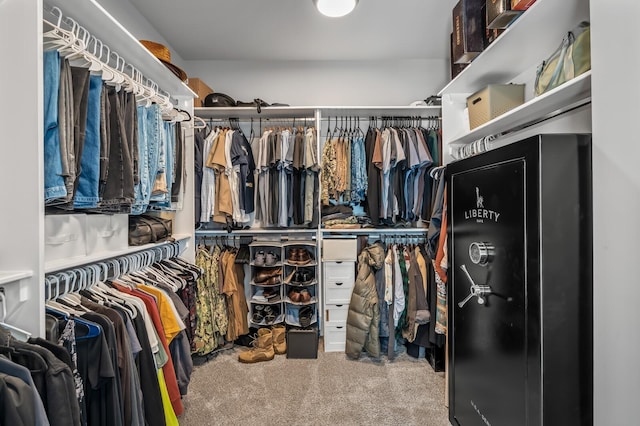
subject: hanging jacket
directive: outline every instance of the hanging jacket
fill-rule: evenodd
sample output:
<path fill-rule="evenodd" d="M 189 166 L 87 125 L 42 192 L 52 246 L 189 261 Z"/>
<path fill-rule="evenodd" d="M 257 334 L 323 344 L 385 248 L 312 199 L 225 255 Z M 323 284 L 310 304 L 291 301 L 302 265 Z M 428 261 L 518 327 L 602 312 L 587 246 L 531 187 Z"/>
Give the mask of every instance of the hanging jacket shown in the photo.
<path fill-rule="evenodd" d="M 372 357 L 378 358 L 380 354 L 379 329 L 380 310 L 378 304 L 378 295 L 376 289 L 375 272 L 383 267 L 385 253 L 382 244 L 378 242 L 363 249 L 358 258 L 358 271 L 350 302 L 347 320 L 346 345 L 345 353 L 351 358 L 358 359 L 363 349 Z"/>

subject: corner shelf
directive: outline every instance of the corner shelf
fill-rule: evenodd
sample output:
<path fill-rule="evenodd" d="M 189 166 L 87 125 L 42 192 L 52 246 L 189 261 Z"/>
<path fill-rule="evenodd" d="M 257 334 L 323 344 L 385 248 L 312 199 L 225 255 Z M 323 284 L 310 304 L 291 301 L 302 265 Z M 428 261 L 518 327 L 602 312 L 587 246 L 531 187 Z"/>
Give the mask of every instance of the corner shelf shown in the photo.
<path fill-rule="evenodd" d="M 86 256 L 82 256 L 45 262 L 45 273 L 52 273 L 58 271 L 69 269 L 79 266 L 92 263 L 97 262 L 115 257 L 127 255 L 155 247 L 159 247 L 172 242 L 168 241 L 166 242 L 154 243 L 138 246 L 130 246 L 124 249 L 113 251 L 95 253 Z M 171 237 L 177 242 L 185 242 L 192 237 L 188 234 L 175 234 Z"/>
<path fill-rule="evenodd" d="M 457 76 L 440 91 L 439 95 L 458 93 L 472 93 L 489 84 L 500 82 L 508 82 L 519 75 L 524 70 L 540 63 L 550 55 L 561 42 L 566 33 L 583 20 L 589 20 L 589 12 L 588 3 L 583 0 L 566 0 L 560 1 L 538 0 L 511 25 L 470 64 Z"/>
<path fill-rule="evenodd" d="M 4 285 L 9 283 L 16 282 L 23 279 L 33 277 L 33 271 L 28 271 L 4 271 L 0 272 L 0 285 Z"/>
<path fill-rule="evenodd" d="M 591 102 L 591 70 L 568 82 L 515 108 L 476 128 L 464 134 L 452 138 L 447 144 L 452 145 L 463 145 L 480 139 L 485 136 L 500 133 L 506 131 L 513 131 L 525 126 L 535 123 Z"/>

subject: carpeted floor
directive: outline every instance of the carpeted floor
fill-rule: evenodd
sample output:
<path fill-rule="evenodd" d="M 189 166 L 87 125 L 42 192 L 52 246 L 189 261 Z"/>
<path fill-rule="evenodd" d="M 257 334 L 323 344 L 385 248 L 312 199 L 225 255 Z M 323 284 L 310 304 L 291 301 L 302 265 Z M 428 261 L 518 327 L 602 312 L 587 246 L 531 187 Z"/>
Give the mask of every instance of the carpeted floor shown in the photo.
<path fill-rule="evenodd" d="M 186 410 L 179 420 L 182 426 L 227 425 L 400 425 L 449 426 L 447 410 L 444 404 L 444 374 L 434 372 L 425 359 L 416 360 L 403 353 L 394 361 L 375 362 L 365 357 L 358 361 L 348 360 L 344 353 L 325 353 L 320 350 L 317 359 L 287 359 L 285 355 L 278 355 L 271 361 L 248 365 L 237 362 L 237 354 L 246 348 L 239 348 L 222 352 L 206 364 L 195 367 L 187 395 L 184 400 Z"/>

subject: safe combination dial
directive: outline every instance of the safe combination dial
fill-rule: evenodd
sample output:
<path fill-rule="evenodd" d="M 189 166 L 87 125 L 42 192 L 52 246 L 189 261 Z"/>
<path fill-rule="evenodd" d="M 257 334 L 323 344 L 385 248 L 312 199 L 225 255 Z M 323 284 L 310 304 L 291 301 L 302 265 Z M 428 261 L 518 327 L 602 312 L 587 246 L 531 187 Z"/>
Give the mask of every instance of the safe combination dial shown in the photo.
<path fill-rule="evenodd" d="M 472 242 L 469 247 L 469 257 L 473 263 L 481 266 L 485 266 L 493 259 L 495 252 L 495 247 L 491 243 L 483 242 Z"/>

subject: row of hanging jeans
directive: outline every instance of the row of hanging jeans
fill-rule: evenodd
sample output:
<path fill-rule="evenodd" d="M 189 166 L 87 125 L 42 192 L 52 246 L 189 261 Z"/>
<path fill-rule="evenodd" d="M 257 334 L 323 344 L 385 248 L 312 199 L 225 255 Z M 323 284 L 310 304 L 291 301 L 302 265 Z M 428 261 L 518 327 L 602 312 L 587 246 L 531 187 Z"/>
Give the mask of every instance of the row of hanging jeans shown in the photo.
<path fill-rule="evenodd" d="M 137 106 L 135 94 L 103 82 L 101 76 L 92 74 L 87 68 L 74 66 L 56 50 L 48 50 L 43 53 L 44 103 L 44 166 L 45 204 L 66 210 L 87 209 L 100 212 L 141 214 L 150 208 L 169 209 L 172 201 L 177 201 L 181 190 L 183 169 L 183 138 L 180 123 L 163 122 L 160 107 L 156 104 Z"/>

